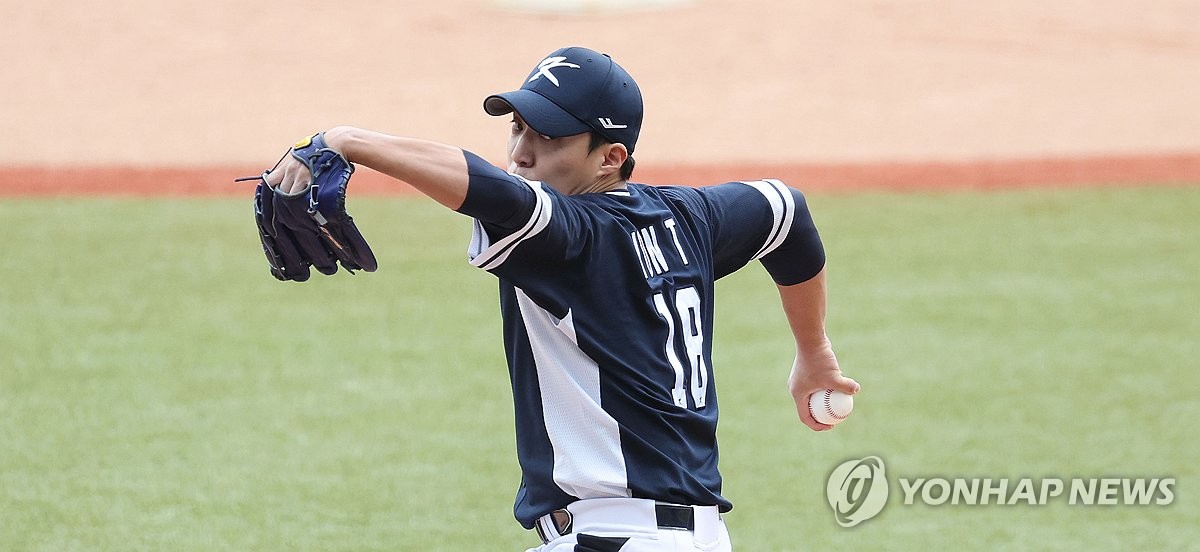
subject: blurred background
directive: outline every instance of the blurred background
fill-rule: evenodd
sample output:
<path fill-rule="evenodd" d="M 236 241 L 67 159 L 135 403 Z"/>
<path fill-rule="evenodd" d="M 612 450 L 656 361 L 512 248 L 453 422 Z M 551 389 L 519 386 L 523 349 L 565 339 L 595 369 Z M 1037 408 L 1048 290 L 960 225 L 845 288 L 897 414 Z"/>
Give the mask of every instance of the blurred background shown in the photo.
<path fill-rule="evenodd" d="M 482 97 L 517 87 L 536 62 L 559 46 L 581 44 L 611 54 L 638 79 L 646 100 L 646 119 L 637 159 L 645 166 L 686 163 L 766 162 L 770 163 L 1031 158 L 1200 152 L 1200 83 L 1196 63 L 1200 56 L 1200 4 L 1192 0 L 947 2 L 943 0 L 854 0 L 846 2 L 712 0 L 624 2 L 509 0 L 351 0 L 347 2 L 197 0 L 29 3 L 3 0 L 5 69 L 0 75 L 0 121 L 6 130 L 0 165 L 199 165 L 272 163 L 281 147 L 312 131 L 343 123 L 448 142 L 502 161 L 506 124 L 482 113 Z"/>

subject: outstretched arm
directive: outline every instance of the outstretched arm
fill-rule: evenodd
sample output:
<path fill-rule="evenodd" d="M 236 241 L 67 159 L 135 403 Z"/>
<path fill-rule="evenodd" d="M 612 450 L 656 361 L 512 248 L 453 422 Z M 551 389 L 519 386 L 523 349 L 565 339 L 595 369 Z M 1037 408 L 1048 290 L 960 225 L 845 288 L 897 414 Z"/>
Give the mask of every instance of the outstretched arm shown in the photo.
<path fill-rule="evenodd" d="M 824 267 L 817 275 L 801 283 L 778 286 L 784 310 L 796 342 L 797 354 L 787 383 L 801 421 L 813 430 L 824 431 L 833 427 L 816 422 L 808 408 L 810 394 L 826 388 L 853 394 L 857 393 L 860 387 L 856 381 L 843 376 L 825 330 L 826 300 L 826 272 Z"/>
<path fill-rule="evenodd" d="M 324 138 L 329 147 L 341 153 L 352 163 L 360 164 L 407 183 L 450 209 L 458 210 L 466 198 L 469 180 L 467 165 L 463 151 L 456 147 L 429 141 L 393 136 L 357 128 L 341 126 L 326 131 Z M 308 169 L 290 156 L 286 156 L 268 175 L 267 184 L 285 193 L 292 193 L 303 189 L 311 178 Z"/>

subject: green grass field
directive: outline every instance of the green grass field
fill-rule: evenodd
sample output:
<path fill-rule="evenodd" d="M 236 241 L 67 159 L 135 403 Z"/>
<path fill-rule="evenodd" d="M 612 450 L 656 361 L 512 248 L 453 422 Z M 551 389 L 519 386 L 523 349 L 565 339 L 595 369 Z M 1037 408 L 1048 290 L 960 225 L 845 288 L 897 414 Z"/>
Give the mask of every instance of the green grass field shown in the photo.
<path fill-rule="evenodd" d="M 521 550 L 537 541 L 511 518 L 511 503 L 519 478 L 514 452 L 511 397 L 501 351 L 495 281 L 465 262 L 469 222 L 420 198 L 352 199 L 352 209 L 380 259 L 380 272 L 285 284 L 270 278 L 250 222 L 248 200 L 10 199 L 0 200 L 0 214 L 10 227 L 0 266 L 0 550 Z M 844 370 L 864 384 L 852 419 L 832 433 L 814 434 L 798 423 L 784 385 L 793 353 L 774 287 L 754 265 L 722 281 L 718 289 L 715 362 L 722 409 L 721 448 L 726 495 L 738 506 L 727 518 L 737 550 L 1106 549 L 1194 549 L 1200 540 L 1199 445 L 1191 425 L 1200 414 L 1200 186 L 978 193 L 813 195 L 809 200 L 828 247 L 831 290 L 829 329 Z M 838 463 L 868 455 L 882 456 L 892 477 L 1175 477 L 1175 501 L 1170 506 L 904 506 L 895 481 L 887 509 L 853 530 L 838 527 L 825 500 L 825 478 Z"/>

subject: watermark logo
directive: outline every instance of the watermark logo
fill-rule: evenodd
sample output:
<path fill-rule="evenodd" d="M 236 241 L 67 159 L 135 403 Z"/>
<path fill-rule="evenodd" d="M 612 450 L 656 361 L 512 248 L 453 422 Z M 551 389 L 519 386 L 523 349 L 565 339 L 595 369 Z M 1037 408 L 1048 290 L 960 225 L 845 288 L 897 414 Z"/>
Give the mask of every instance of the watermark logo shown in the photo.
<path fill-rule="evenodd" d="M 869 456 L 862 459 L 846 461 L 833 470 L 827 482 L 827 498 L 834 512 L 836 521 L 843 527 L 852 527 L 872 518 L 881 512 L 887 501 L 889 489 L 883 460 L 875 456 Z"/>
<path fill-rule="evenodd" d="M 1065 501 L 1068 505 L 1133 506 L 1167 506 L 1174 502 L 1176 478 L 1075 478 L 1066 480 L 1058 478 L 951 478 L 933 477 L 925 478 L 899 479 L 905 506 L 919 502 L 929 506 L 952 505 L 1017 505 L 1044 506 L 1053 502 Z"/>
<path fill-rule="evenodd" d="M 1054 477 L 1036 478 L 922 476 L 918 477 L 895 477 L 902 495 L 901 506 L 921 505 L 937 507 L 945 505 L 962 506 L 1044 506 L 1054 503 L 1064 503 L 1071 506 L 1168 506 L 1176 500 L 1176 478 L 1170 477 L 1082 478 L 1062 478 Z M 836 467 L 829 476 L 826 489 L 828 501 L 834 513 L 837 523 L 843 527 L 853 527 L 878 515 L 887 504 L 890 486 L 883 460 L 875 455 L 848 461 Z"/>

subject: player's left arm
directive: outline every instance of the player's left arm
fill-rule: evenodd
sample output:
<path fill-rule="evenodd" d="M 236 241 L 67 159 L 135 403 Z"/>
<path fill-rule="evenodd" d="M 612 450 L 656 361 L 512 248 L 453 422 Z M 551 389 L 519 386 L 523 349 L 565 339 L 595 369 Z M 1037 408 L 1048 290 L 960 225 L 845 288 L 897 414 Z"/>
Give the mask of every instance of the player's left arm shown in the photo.
<path fill-rule="evenodd" d="M 486 224 L 497 238 L 528 226 L 532 217 L 541 213 L 548 219 L 550 209 L 546 205 L 553 193 L 507 173 L 473 154 L 457 147 L 432 141 L 391 135 L 359 128 L 340 126 L 327 131 L 322 135 L 329 147 L 340 153 L 351 163 L 361 164 L 409 185 L 446 207 Z M 296 192 L 306 187 L 311 176 L 307 167 L 290 157 L 285 157 L 266 177 L 267 184 L 286 194 Z"/>
<path fill-rule="evenodd" d="M 463 150 L 457 147 L 425 140 L 390 135 L 363 129 L 342 126 L 333 128 L 324 133 L 324 139 L 330 148 L 343 154 L 350 162 L 363 165 L 410 185 L 439 203 L 453 210 L 459 210 L 466 198 L 469 185 L 469 176 Z M 303 189 L 310 178 L 307 168 L 293 159 L 287 157 L 267 175 L 267 184 L 286 194 Z"/>

